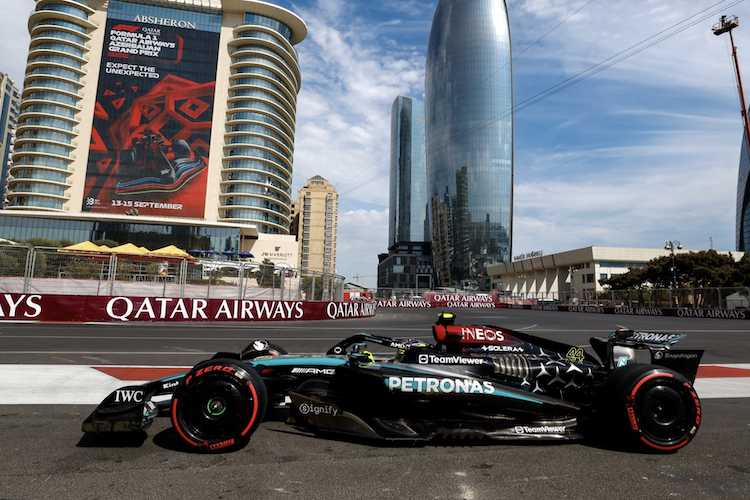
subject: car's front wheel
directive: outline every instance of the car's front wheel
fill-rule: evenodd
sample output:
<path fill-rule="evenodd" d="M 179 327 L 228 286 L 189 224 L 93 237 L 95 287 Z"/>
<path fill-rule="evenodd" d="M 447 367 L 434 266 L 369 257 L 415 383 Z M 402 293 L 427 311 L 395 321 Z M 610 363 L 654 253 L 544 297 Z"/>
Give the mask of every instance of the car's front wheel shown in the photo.
<path fill-rule="evenodd" d="M 198 364 L 183 378 L 173 395 L 171 417 L 173 426 L 182 439 L 193 448 L 203 451 L 213 451 L 244 447 L 264 416 L 267 403 L 266 388 L 259 374 L 251 367 L 230 359 L 215 359 Z"/>

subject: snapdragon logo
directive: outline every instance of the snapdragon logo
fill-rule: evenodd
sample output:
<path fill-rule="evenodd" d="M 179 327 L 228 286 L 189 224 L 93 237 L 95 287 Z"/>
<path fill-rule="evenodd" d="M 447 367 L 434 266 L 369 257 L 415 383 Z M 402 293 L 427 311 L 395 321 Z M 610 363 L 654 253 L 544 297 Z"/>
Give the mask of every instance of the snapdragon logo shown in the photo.
<path fill-rule="evenodd" d="M 654 353 L 653 357 L 655 360 L 668 359 L 697 359 L 699 354 L 693 353 L 672 353 L 668 351 L 658 351 Z"/>
<path fill-rule="evenodd" d="M 408 393 L 416 392 L 423 393 L 444 393 L 467 394 L 494 394 L 495 388 L 491 382 L 471 379 L 466 379 L 419 377 L 387 377 L 384 382 L 390 391 Z"/>

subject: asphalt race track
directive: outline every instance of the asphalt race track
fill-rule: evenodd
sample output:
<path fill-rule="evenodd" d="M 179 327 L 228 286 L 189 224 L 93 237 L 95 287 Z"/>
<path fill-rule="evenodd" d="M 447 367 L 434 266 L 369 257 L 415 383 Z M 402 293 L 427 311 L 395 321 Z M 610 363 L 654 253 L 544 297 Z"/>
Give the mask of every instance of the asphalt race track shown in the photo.
<path fill-rule="evenodd" d="M 494 324 L 584 346 L 590 337 L 607 335 L 619 326 L 653 331 L 690 334 L 678 347 L 707 350 L 701 364 L 735 368 L 731 378 L 699 377 L 696 387 L 702 399 L 703 421 L 695 441 L 673 455 L 651 455 L 607 449 L 594 443 L 469 445 L 464 443 L 443 443 L 421 447 L 383 446 L 314 437 L 278 420 L 264 422 L 243 451 L 210 455 L 191 453 L 181 445 L 167 418 L 159 418 L 144 439 L 136 441 L 86 439 L 80 430 L 81 421 L 93 410 L 102 388 L 90 384 L 87 372 L 101 372 L 90 367 L 190 366 L 218 351 L 237 351 L 255 338 L 267 338 L 294 353 L 322 353 L 342 337 L 361 331 L 404 338 L 428 338 L 437 310 L 380 310 L 375 318 L 336 321 L 236 324 L 161 324 L 73 325 L 0 323 L 0 499 L 107 499 L 192 498 L 231 499 L 480 499 L 533 498 L 612 499 L 697 498 L 750 499 L 750 377 L 741 374 L 750 372 L 750 321 L 626 316 L 516 310 L 457 310 L 459 323 Z"/>

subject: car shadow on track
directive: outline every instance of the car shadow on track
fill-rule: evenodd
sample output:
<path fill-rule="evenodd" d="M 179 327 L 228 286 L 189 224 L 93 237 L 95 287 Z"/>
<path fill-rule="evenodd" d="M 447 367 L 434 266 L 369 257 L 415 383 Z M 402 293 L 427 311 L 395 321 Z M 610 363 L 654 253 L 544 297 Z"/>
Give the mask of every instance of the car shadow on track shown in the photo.
<path fill-rule="evenodd" d="M 128 433 L 95 434 L 85 433 L 76 445 L 77 447 L 86 448 L 136 448 L 142 446 L 148 436 L 146 432 L 126 432 Z"/>

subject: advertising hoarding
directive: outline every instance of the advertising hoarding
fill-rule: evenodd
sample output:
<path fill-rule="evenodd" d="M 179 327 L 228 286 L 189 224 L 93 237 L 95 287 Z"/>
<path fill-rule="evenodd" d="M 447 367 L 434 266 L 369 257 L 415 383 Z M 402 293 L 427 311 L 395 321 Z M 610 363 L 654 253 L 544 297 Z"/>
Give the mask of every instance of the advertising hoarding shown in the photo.
<path fill-rule="evenodd" d="M 89 152 L 84 198 L 82 211 L 89 212 L 200 218 L 204 216 L 207 175 L 221 19 L 221 15 L 133 4 L 112 0 L 109 5 Z"/>

